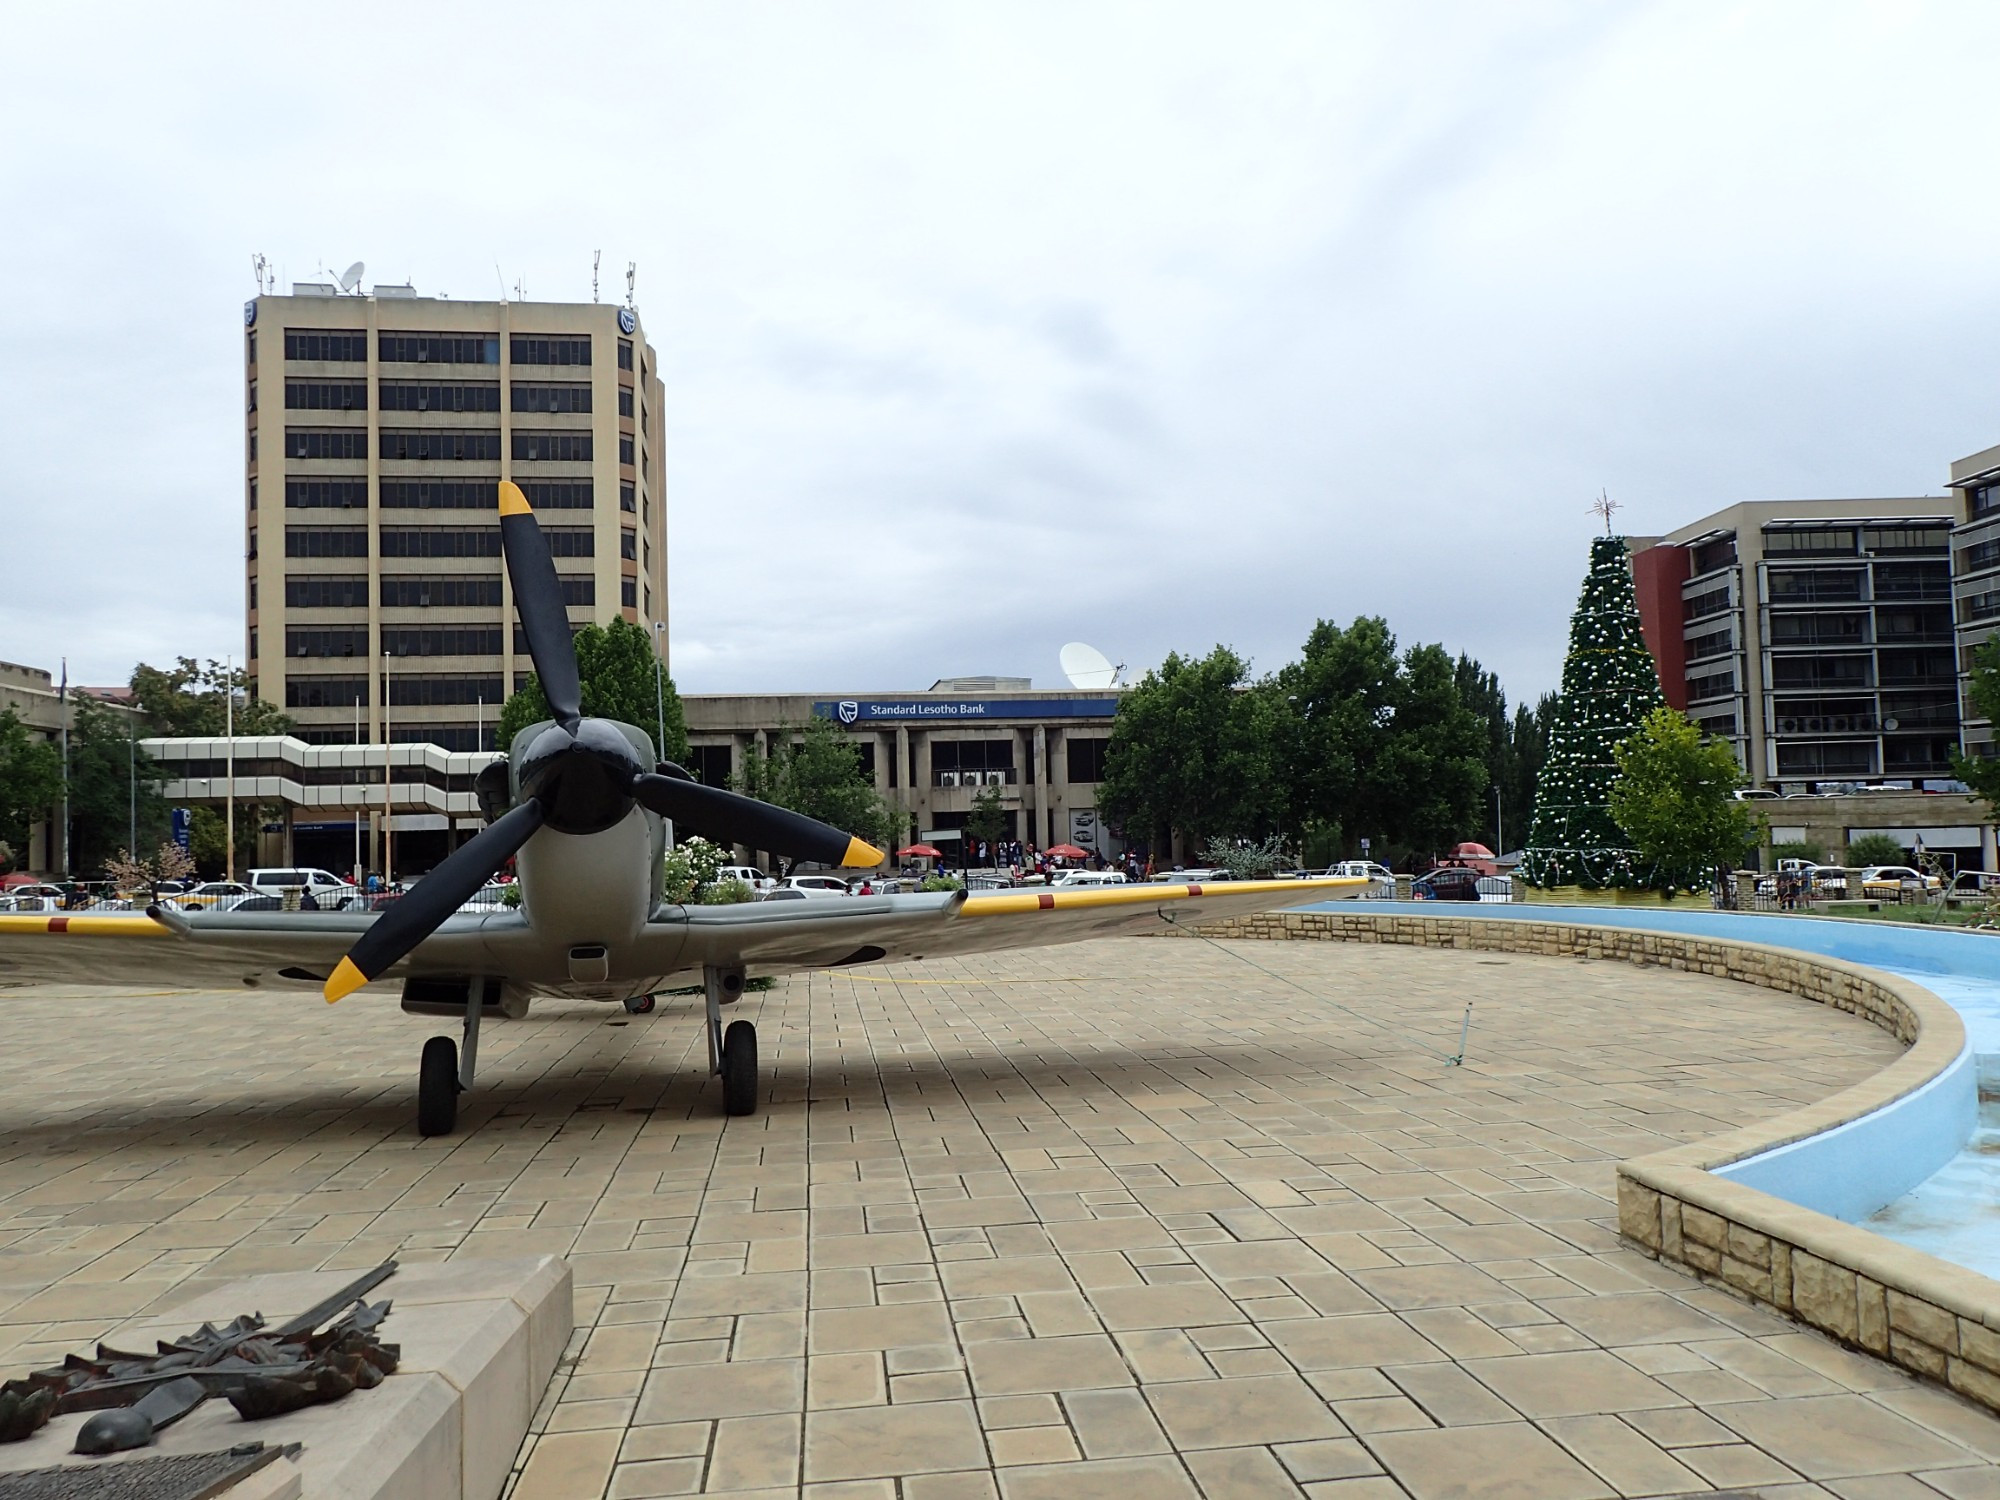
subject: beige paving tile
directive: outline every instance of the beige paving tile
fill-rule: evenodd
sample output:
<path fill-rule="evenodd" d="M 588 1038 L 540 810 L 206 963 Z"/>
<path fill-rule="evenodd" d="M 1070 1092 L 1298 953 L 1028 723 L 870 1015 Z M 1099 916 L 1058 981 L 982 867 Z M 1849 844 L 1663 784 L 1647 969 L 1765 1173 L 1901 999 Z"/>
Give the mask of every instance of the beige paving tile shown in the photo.
<path fill-rule="evenodd" d="M 803 1408 L 805 1361 L 795 1359 L 657 1369 L 646 1377 L 635 1419 L 642 1423 L 673 1422 L 798 1411 Z"/>
<path fill-rule="evenodd" d="M 1244 1447 L 1188 1453 L 1185 1462 L 1207 1500 L 1294 1500 L 1303 1493 L 1289 1474 L 1268 1449 L 1261 1447 Z"/>
<path fill-rule="evenodd" d="M 1154 1286 L 1093 1290 L 1085 1295 L 1106 1328 L 1115 1332 L 1139 1329 L 1178 1328 L 1245 1321 L 1245 1316 L 1234 1303 L 1209 1283 L 1205 1281 Z"/>
<path fill-rule="evenodd" d="M 1540 1431 L 1525 1422 L 1462 1428 L 1438 1429 L 1388 1434 L 1373 1439 L 1369 1445 L 1394 1479 L 1416 1500 L 1581 1500 L 1609 1500 L 1616 1492 Z"/>
<path fill-rule="evenodd" d="M 1273 1345 L 1300 1369 L 1309 1371 L 1359 1366 L 1406 1365 L 1445 1359 L 1444 1354 L 1397 1316 L 1384 1313 L 1320 1319 L 1290 1320 L 1270 1324 L 1265 1330 Z"/>
<path fill-rule="evenodd" d="M 949 1342 L 952 1336 L 952 1321 L 943 1302 L 924 1302 L 887 1307 L 826 1309 L 812 1311 L 809 1322 L 809 1347 L 815 1354 L 887 1349 L 900 1346 Z"/>
<path fill-rule="evenodd" d="M 982 1397 L 1052 1392 L 1133 1385 L 1135 1380 L 1111 1338 L 1101 1335 L 1082 1335 L 1043 1339 L 1021 1339 L 982 1343 L 966 1346 L 966 1361 L 975 1394 Z"/>
<path fill-rule="evenodd" d="M 1542 1424 L 1543 1430 L 1623 1495 L 1644 1495 L 1689 1492 L 1701 1488 L 1701 1478 L 1617 1417 L 1600 1415 L 1554 1418 Z"/>
<path fill-rule="evenodd" d="M 1201 1500 L 1180 1461 L 1166 1458 L 1128 1458 L 1010 1469 L 999 1476 L 1003 1500 L 1134 1500 L 1140 1496 L 1160 1500 Z"/>
<path fill-rule="evenodd" d="M 1708 1410 L 1710 1415 L 1792 1469 L 1812 1480 L 1948 1466 L 1964 1450 L 1901 1416 L 1857 1395 L 1841 1395 L 1718 1406 Z"/>
<path fill-rule="evenodd" d="M 1638 1292 L 1633 1294 L 1559 1299 L 1547 1303 L 1548 1309 L 1595 1343 L 1607 1347 L 1660 1343 L 1684 1343 L 1717 1337 L 1727 1332 L 1723 1325 L 1675 1297 L 1656 1292 Z"/>
<path fill-rule="evenodd" d="M 520 1500 L 569 1500 L 601 1494 L 609 1480 L 618 1453 L 622 1433 L 611 1431 L 552 1434 L 537 1439 L 512 1494 Z"/>
<path fill-rule="evenodd" d="M 986 1447 L 971 1401 L 926 1403 L 908 1406 L 865 1407 L 808 1413 L 805 1425 L 804 1479 L 809 1482 L 969 1469 L 986 1465 Z"/>
<path fill-rule="evenodd" d="M 1348 1430 L 1317 1393 L 1295 1376 L 1265 1376 L 1222 1381 L 1162 1384 L 1144 1388 L 1156 1416 L 1177 1448 L 1181 1450 L 1295 1442 L 1348 1436 Z"/>
<path fill-rule="evenodd" d="M 1136 1390 L 1071 1390 L 1062 1397 L 1062 1407 L 1086 1457 L 1097 1459 L 1171 1453 L 1172 1447 L 1144 1398 Z"/>
<path fill-rule="evenodd" d="M 1521 1414 L 1535 1418 L 1618 1412 L 1684 1404 L 1674 1391 L 1604 1352 L 1586 1351 L 1526 1355 L 1467 1361 L 1464 1368 Z"/>

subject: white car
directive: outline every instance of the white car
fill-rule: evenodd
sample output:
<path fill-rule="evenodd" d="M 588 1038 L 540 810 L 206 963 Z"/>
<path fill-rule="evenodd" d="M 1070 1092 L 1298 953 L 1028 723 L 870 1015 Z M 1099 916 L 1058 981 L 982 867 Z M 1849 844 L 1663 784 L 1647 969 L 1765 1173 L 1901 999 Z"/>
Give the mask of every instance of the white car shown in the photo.
<path fill-rule="evenodd" d="M 182 910 L 229 910 L 251 896 L 259 893 L 246 884 L 230 881 L 213 881 L 199 884 L 168 902 Z"/>
<path fill-rule="evenodd" d="M 1130 883 L 1123 871 L 1111 870 L 1098 871 L 1082 870 L 1066 870 L 1050 883 L 1055 887 L 1085 887 L 1123 885 Z"/>
<path fill-rule="evenodd" d="M 754 894 L 763 894 L 775 889 L 778 882 L 762 870 L 752 866 L 720 866 L 714 878 L 717 883 L 735 881 L 747 885 Z"/>
<path fill-rule="evenodd" d="M 1898 893 L 1908 884 L 1923 890 L 1932 891 L 1940 888 L 1941 882 L 1937 877 L 1927 876 L 1908 866 L 1878 866 L 1864 868 L 1860 877 L 1863 890 L 1871 894 Z"/>
<path fill-rule="evenodd" d="M 248 883 L 260 895 L 281 895 L 287 888 L 310 892 L 319 908 L 328 910 L 343 909 L 362 895 L 354 885 L 329 871 L 314 867 L 267 867 L 248 871 Z"/>
<path fill-rule="evenodd" d="M 53 912 L 62 910 L 65 898 L 64 892 L 56 886 L 43 884 L 21 884 L 0 891 L 0 911 L 23 913 Z"/>
<path fill-rule="evenodd" d="M 774 889 L 766 893 L 767 898 L 780 895 L 787 891 L 795 891 L 808 898 L 845 897 L 851 893 L 848 883 L 836 877 L 820 875 L 795 875 L 777 883 Z"/>

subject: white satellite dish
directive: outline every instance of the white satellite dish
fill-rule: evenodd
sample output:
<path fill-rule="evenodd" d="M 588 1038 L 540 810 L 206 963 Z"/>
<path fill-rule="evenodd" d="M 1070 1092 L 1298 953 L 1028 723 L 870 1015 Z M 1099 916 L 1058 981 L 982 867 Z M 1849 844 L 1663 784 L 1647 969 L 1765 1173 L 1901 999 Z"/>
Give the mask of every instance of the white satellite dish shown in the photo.
<path fill-rule="evenodd" d="M 1099 650 L 1085 643 L 1073 642 L 1062 646 L 1060 654 L 1060 664 L 1071 686 L 1078 689 L 1107 689 L 1116 685 L 1118 670 Z"/>
<path fill-rule="evenodd" d="M 356 289 L 365 271 L 365 263 L 358 261 L 350 265 L 347 269 L 339 278 L 339 284 L 343 292 L 351 292 Z"/>

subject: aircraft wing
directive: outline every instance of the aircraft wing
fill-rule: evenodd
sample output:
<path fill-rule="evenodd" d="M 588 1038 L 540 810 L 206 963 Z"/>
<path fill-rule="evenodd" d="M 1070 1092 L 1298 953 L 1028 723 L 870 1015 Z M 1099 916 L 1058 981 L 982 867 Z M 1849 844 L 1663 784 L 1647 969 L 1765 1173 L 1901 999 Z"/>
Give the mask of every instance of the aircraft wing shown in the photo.
<path fill-rule="evenodd" d="M 1370 883 L 1357 877 L 1320 879 L 1006 890 L 985 894 L 838 898 L 683 909 L 685 915 L 648 925 L 648 938 L 680 937 L 681 944 L 672 961 L 677 969 L 740 964 L 765 973 L 1038 947 L 1104 936 L 1165 930 L 1165 917 L 1187 925 L 1356 895 Z"/>
<path fill-rule="evenodd" d="M 0 914 L 0 980 L 164 988 L 317 987 L 374 917 L 366 913 L 216 913 L 151 915 L 142 913 Z M 511 949 L 524 949 L 529 927 L 517 913 L 461 914 L 448 919 L 405 963 L 424 972 L 496 972 L 494 958 Z"/>

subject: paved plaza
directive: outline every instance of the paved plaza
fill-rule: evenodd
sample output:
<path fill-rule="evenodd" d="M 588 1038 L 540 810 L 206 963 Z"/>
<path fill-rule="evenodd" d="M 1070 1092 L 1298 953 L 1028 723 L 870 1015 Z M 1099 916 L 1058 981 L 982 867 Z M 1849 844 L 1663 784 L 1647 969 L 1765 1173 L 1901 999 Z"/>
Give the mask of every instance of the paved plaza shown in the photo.
<path fill-rule="evenodd" d="M 721 1119 L 691 997 L 646 1016 L 568 1003 L 483 1031 L 480 1081 L 452 1138 L 421 1140 L 413 1129 L 415 1059 L 426 1025 L 372 992 L 328 1008 L 314 996 L 0 988 L 0 1358 L 8 1374 L 61 1355 L 202 1281 L 265 1271 L 551 1252 L 577 1273 L 579 1330 L 518 1463 L 515 1500 L 727 1492 L 865 1500 L 1498 1497 L 1544 1500 L 1731 1492 L 1869 1500 L 2000 1497 L 2000 1420 L 1621 1248 L 1614 1234 L 1613 1163 L 1824 1097 L 1897 1055 L 1867 1024 L 1789 996 L 1705 978 L 1605 963 L 1355 945 L 1127 940 L 784 981 L 738 1007 L 758 1021 L 770 1108 L 752 1119 Z M 1451 1067 L 1466 998 L 1477 1001 L 1464 1066 Z"/>

